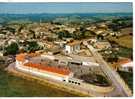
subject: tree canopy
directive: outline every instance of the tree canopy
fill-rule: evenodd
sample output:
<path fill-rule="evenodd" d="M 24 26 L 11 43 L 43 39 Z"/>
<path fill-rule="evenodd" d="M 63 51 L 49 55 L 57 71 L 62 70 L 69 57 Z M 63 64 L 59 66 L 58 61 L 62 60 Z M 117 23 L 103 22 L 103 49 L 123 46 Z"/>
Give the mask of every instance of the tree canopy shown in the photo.
<path fill-rule="evenodd" d="M 13 42 L 15 43 L 11 43 L 10 45 L 5 48 L 5 54 L 16 54 L 18 52 L 19 48 L 17 44 L 18 43 Z"/>
<path fill-rule="evenodd" d="M 41 48 L 37 42 L 35 41 L 31 41 L 30 43 L 29 41 L 25 49 L 27 53 L 28 52 L 33 52 L 41 49 Z"/>

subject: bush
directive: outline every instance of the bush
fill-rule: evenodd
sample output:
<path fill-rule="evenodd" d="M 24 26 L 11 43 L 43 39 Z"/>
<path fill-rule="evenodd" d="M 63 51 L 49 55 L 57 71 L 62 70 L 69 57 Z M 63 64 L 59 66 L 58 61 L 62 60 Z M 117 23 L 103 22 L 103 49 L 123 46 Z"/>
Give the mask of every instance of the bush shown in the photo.
<path fill-rule="evenodd" d="M 28 42 L 28 43 L 25 50 L 27 51 L 25 52 L 33 52 L 41 49 L 37 42 L 35 41 L 31 41 L 33 42 Z"/>
<path fill-rule="evenodd" d="M 11 43 L 10 45 L 5 48 L 5 53 L 3 53 L 7 55 L 10 54 L 16 54 L 18 52 L 19 48 L 17 44 L 18 43 Z"/>
<path fill-rule="evenodd" d="M 70 33 L 68 31 L 64 30 L 62 31 L 58 33 L 57 32 L 58 36 L 59 39 L 65 38 L 69 38 L 72 37 Z"/>

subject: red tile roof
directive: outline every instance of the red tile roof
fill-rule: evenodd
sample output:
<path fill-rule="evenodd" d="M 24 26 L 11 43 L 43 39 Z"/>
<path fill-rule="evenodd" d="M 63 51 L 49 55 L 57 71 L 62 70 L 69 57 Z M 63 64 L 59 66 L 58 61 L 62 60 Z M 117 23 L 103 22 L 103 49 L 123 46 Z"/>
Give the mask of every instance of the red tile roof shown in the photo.
<path fill-rule="evenodd" d="M 16 55 L 16 60 L 23 62 L 25 61 L 25 54 L 18 54 L 20 55 Z"/>
<path fill-rule="evenodd" d="M 39 55 L 40 54 L 33 53 L 25 54 L 27 53 L 22 53 L 17 55 L 16 56 L 16 60 L 24 62 L 25 60 L 26 55 L 27 56 L 34 57 Z"/>
<path fill-rule="evenodd" d="M 77 45 L 81 43 L 81 41 L 74 41 L 67 44 L 68 45 L 72 46 Z"/>
<path fill-rule="evenodd" d="M 46 71 L 55 73 L 65 75 L 69 75 L 70 74 L 70 70 L 69 69 L 61 68 L 50 66 L 45 66 L 38 64 L 36 64 L 28 62 L 29 63 L 23 64 L 26 66 L 39 69 Z"/>
<path fill-rule="evenodd" d="M 60 68 L 52 66 L 44 66 L 40 64 L 38 64 L 27 62 L 29 63 L 25 63 L 24 65 L 30 67 L 40 69 L 45 71 L 57 73 L 57 74 L 68 75 L 70 74 L 70 70 L 65 68 Z M 25 61 L 26 54 L 18 54 L 20 55 L 16 55 L 16 60 L 23 62 Z"/>
<path fill-rule="evenodd" d="M 28 53 L 27 56 L 34 57 L 39 55 L 40 54 L 34 53 Z"/>
<path fill-rule="evenodd" d="M 125 64 L 131 62 L 131 60 L 129 59 L 121 59 L 120 61 L 119 59 L 119 64 Z"/>

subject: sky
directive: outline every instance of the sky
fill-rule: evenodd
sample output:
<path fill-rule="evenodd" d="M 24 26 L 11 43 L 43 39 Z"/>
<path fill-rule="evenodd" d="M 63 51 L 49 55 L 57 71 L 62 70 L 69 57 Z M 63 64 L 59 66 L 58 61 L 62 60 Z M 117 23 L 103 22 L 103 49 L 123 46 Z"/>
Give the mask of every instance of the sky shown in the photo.
<path fill-rule="evenodd" d="M 5 13 L 20 14 L 37 13 L 117 13 L 121 12 L 124 13 L 128 13 L 132 12 L 133 8 L 132 7 L 132 3 L 128 2 L 122 2 L 110 3 L 112 2 L 104 3 L 102 2 L 98 3 L 100 2 L 95 3 L 91 2 L 87 3 L 81 3 L 77 2 L 79 3 L 0 3 L 0 13 Z"/>

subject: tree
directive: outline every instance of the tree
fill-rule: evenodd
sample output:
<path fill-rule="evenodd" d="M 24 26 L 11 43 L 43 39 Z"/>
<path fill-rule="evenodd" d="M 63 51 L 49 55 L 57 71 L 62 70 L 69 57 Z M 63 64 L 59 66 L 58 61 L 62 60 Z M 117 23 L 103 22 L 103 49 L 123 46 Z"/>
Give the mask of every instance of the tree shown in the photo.
<path fill-rule="evenodd" d="M 68 38 L 72 37 L 70 33 L 68 31 L 64 30 L 57 33 L 58 35 L 59 40 L 60 39 L 64 38 Z"/>
<path fill-rule="evenodd" d="M 17 32 L 21 32 L 22 28 L 23 30 L 25 26 L 25 24 L 20 24 L 19 28 L 18 28 Z"/>
<path fill-rule="evenodd" d="M 105 38 L 103 36 L 99 34 L 98 36 L 97 34 L 97 39 L 99 40 L 103 40 Z"/>
<path fill-rule="evenodd" d="M 78 39 L 78 40 L 87 38 L 91 36 L 95 35 L 95 33 L 91 31 L 84 29 L 86 28 L 80 27 L 81 28 L 75 31 L 74 32 L 72 36 L 74 39 Z"/>
<path fill-rule="evenodd" d="M 29 31 L 32 36 L 32 38 L 36 39 L 34 38 L 36 38 L 35 33 L 36 32 L 30 29 Z"/>
<path fill-rule="evenodd" d="M 19 51 L 19 47 L 18 47 L 17 43 L 11 43 L 10 45 L 5 48 L 5 52 L 6 56 L 8 54 L 15 54 Z"/>
<path fill-rule="evenodd" d="M 6 27 L 6 31 L 7 30 L 14 34 L 16 31 L 15 29 L 10 27 Z"/>
<path fill-rule="evenodd" d="M 79 40 L 82 38 L 82 33 L 81 32 L 77 30 L 78 31 L 75 31 L 72 35 L 73 38 Z"/>
<path fill-rule="evenodd" d="M 109 55 L 108 56 L 108 60 L 106 61 L 111 62 L 117 62 L 118 60 L 118 52 L 117 51 L 113 51 L 112 49 L 112 53 Z"/>
<path fill-rule="evenodd" d="M 25 50 L 28 52 L 33 52 L 41 49 L 37 42 L 35 41 L 30 41 L 32 42 L 28 42 L 28 43 Z"/>

